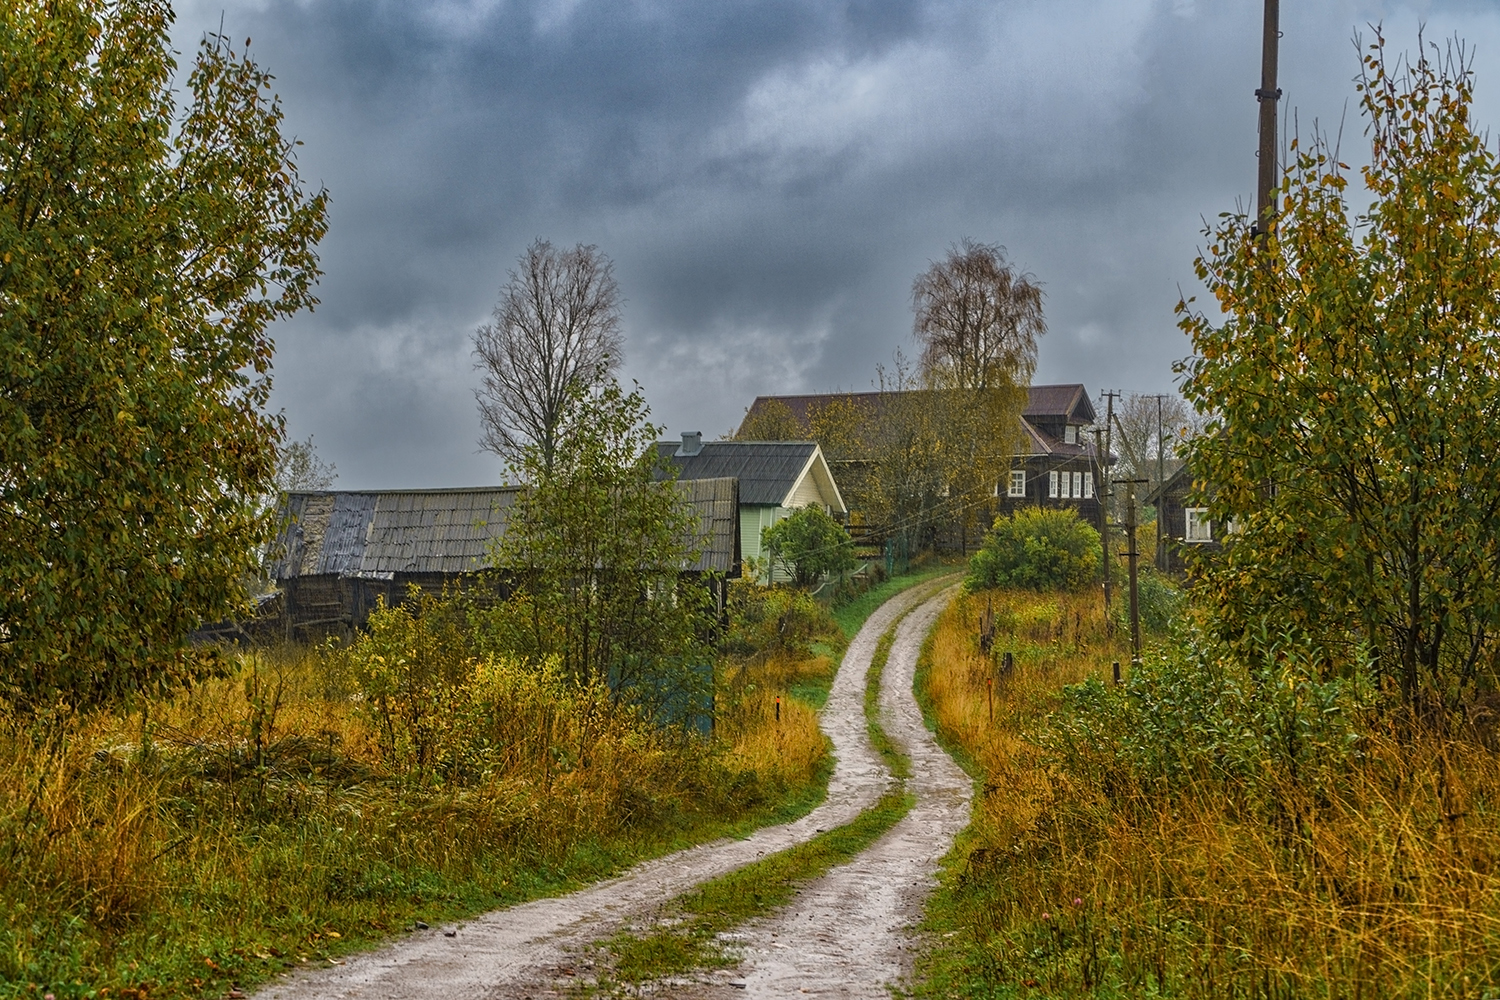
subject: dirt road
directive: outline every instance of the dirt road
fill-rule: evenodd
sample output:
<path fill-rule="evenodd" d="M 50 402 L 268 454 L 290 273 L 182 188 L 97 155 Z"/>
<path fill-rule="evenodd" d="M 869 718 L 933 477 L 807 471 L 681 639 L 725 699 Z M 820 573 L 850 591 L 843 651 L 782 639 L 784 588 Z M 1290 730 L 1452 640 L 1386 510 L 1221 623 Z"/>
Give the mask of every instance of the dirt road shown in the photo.
<path fill-rule="evenodd" d="M 847 822 L 878 799 L 893 781 L 868 739 L 863 712 L 864 678 L 879 638 L 898 616 L 934 592 L 930 584 L 901 593 L 873 613 L 849 646 L 822 715 L 822 725 L 833 744 L 836 761 L 826 802 L 795 823 L 761 829 L 742 841 L 721 840 L 639 865 L 624 875 L 563 897 L 540 900 L 487 914 L 459 924 L 416 932 L 378 950 L 349 958 L 345 965 L 303 972 L 261 988 L 257 1000 L 311 1000 L 315 998 L 353 998 L 383 1000 L 439 996 L 449 998 L 482 997 L 498 1000 L 550 996 L 569 982 L 563 971 L 589 943 L 609 934 L 632 918 L 651 911 L 698 883 L 808 839 L 820 831 Z M 921 639 L 909 625 L 919 615 L 930 622 L 932 604 L 909 617 L 900 634 L 907 637 L 900 656 L 893 650 L 887 669 L 909 658 L 904 679 L 890 677 L 885 690 L 910 697 L 911 671 Z M 875 847 L 876 851 L 912 821 L 910 816 Z M 892 731 L 905 743 L 911 739 L 904 731 Z M 924 843 L 918 853 L 925 857 L 932 849 Z"/>
<path fill-rule="evenodd" d="M 931 738 L 911 690 L 918 654 L 931 625 L 953 594 L 948 590 L 911 613 L 900 625 L 883 676 L 880 701 L 883 729 L 912 759 L 912 775 L 906 787 L 918 797 L 912 811 L 862 855 L 804 889 L 790 907 L 747 926 L 731 938 L 747 958 L 731 977 L 705 976 L 695 988 L 672 990 L 673 998 L 821 996 L 839 998 L 889 998 L 888 984 L 898 984 L 910 975 L 913 939 L 910 929 L 917 921 L 941 859 L 968 820 L 972 781 Z"/>

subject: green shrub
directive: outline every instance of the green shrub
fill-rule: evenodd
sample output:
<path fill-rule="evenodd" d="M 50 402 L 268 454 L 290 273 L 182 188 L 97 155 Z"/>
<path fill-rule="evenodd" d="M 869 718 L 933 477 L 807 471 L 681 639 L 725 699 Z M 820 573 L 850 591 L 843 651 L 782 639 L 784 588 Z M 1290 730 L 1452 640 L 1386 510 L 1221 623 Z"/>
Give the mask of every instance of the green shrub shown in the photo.
<path fill-rule="evenodd" d="M 1141 570 L 1138 575 L 1137 590 L 1141 628 L 1145 631 L 1161 634 L 1167 631 L 1183 607 L 1185 596 L 1181 590 L 1162 574 L 1149 570 Z M 1117 598 L 1111 607 L 1118 628 L 1128 631 L 1129 625 L 1128 576 L 1121 575 L 1120 589 L 1116 590 Z"/>
<path fill-rule="evenodd" d="M 811 657 L 811 644 L 821 641 L 836 643 L 842 641 L 842 631 L 824 605 L 804 591 L 786 587 L 764 587 L 749 581 L 734 581 L 730 596 L 730 628 L 724 644 L 725 651 L 741 655 L 782 654 L 797 658 Z"/>
<path fill-rule="evenodd" d="M 1366 731 L 1363 718 L 1376 697 L 1365 668 L 1356 666 L 1343 676 L 1327 676 L 1327 664 L 1306 639 L 1287 631 L 1262 634 L 1264 656 L 1246 661 L 1198 630 L 1185 630 L 1179 641 L 1152 652 L 1119 689 L 1095 679 L 1064 689 L 1063 705 L 1037 737 L 1062 772 L 1074 782 L 1106 790 L 1183 788 L 1190 779 L 1210 779 L 1264 802 L 1290 783 L 1323 784 L 1346 772 Z"/>
<path fill-rule="evenodd" d="M 809 587 L 828 574 L 849 571 L 856 564 L 853 541 L 847 530 L 819 507 L 807 506 L 794 511 L 791 515 L 763 530 L 763 544 L 772 561 L 784 567 L 798 587 Z"/>
<path fill-rule="evenodd" d="M 1008 586 L 1034 590 L 1076 589 L 1094 581 L 1099 571 L 1101 556 L 1100 538 L 1097 531 L 1082 521 L 1074 511 L 1028 507 L 996 519 L 981 548 L 971 559 L 967 587 L 972 590 L 1001 586 Z"/>

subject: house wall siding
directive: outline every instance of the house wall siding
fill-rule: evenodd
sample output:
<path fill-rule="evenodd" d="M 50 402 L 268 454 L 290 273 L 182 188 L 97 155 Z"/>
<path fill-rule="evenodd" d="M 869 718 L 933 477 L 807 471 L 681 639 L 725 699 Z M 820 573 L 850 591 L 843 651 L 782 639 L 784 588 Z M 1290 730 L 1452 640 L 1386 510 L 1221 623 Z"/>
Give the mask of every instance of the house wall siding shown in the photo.
<path fill-rule="evenodd" d="M 831 499 L 824 496 L 812 474 L 806 474 L 801 480 L 791 494 L 789 506 L 793 508 L 799 508 L 815 504 L 826 509 L 831 503 Z"/>
<path fill-rule="evenodd" d="M 1100 467 L 1092 458 L 1082 457 L 1061 460 L 1051 457 L 1028 460 L 1024 466 L 1027 478 L 1025 497 L 1011 497 L 1007 495 L 1008 472 L 1001 478 L 996 512 L 1000 515 L 1008 515 L 1023 507 L 1038 506 L 1075 511 L 1083 521 L 1098 529 L 1100 524 L 1101 503 L 1100 494 L 1104 486 Z M 1054 471 L 1071 476 L 1075 472 L 1093 475 L 1093 497 L 1050 497 L 1049 492 L 1049 473 Z"/>

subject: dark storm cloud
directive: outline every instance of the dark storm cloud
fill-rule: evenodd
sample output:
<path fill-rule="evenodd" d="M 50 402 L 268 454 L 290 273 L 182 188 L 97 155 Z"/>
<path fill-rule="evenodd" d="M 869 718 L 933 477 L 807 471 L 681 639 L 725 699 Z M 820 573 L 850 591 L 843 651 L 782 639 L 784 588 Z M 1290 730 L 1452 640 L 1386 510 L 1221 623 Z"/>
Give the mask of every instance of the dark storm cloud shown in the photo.
<path fill-rule="evenodd" d="M 507 269 L 532 237 L 595 243 L 612 256 L 626 297 L 627 373 L 643 382 L 657 417 L 675 429 L 729 430 L 756 393 L 868 387 L 876 365 L 909 340 L 912 277 L 962 236 L 1001 243 L 1046 286 L 1049 323 L 1038 378 L 1146 391 L 1171 388 L 1171 362 L 1188 352 L 1171 314 L 1180 286 L 1188 290 L 1201 222 L 1253 193 L 1259 4 L 1207 0 L 1053 0 L 1005 3 L 651 2 L 357 2 L 353 0 L 247 0 L 224 11 L 226 34 L 253 37 L 255 56 L 277 76 L 290 130 L 303 139 L 303 175 L 330 188 L 333 202 L 319 309 L 280 328 L 276 397 L 297 436 L 312 432 L 345 486 L 448 485 L 493 481 L 503 475 L 495 459 L 478 454 L 468 335 L 487 313 Z M 1481 99 L 1495 18 L 1488 8 L 1350 2 L 1286 5 L 1282 85 L 1303 122 L 1338 122 L 1358 63 L 1349 39 L 1356 27 L 1383 17 L 1397 46 L 1408 46 L 1423 15 L 1431 38 L 1456 30 L 1480 43 Z M 221 3 L 180 10 L 182 48 L 219 22 Z M 1346 142 L 1360 130 L 1352 101 Z"/>

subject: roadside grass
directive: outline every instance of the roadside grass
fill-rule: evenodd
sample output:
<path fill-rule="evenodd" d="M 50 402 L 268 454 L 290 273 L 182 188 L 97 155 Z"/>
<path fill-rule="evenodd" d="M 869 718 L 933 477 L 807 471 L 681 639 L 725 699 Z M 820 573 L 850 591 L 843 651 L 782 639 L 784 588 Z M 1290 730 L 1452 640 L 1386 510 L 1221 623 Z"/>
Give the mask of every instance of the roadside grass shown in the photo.
<path fill-rule="evenodd" d="M 1320 701 L 1311 683 L 1284 688 L 1279 717 L 1293 722 L 1281 735 L 1307 742 L 1301 757 L 1251 734 L 1242 761 L 1202 755 L 1221 731 L 1198 730 L 1220 718 L 1196 690 L 1214 680 L 1201 671 L 1234 669 L 1230 663 L 1172 669 L 1180 647 L 1166 642 L 1123 690 L 1108 683 L 1111 649 L 1083 623 L 1081 649 L 1026 624 L 1035 596 L 996 594 L 1009 610 L 998 648 L 1028 649 L 1011 677 L 994 685 L 994 725 L 989 724 L 989 663 L 976 649 L 977 617 L 987 597 L 967 594 L 939 623 L 925 686 L 939 734 L 966 749 L 984 792 L 976 798 L 972 824 L 950 856 L 925 916 L 930 949 L 919 962 L 917 996 L 938 998 L 1241 997 L 1388 1000 L 1445 996 L 1495 1000 L 1500 989 L 1500 757 L 1473 739 L 1392 733 L 1370 717 L 1348 717 L 1355 742 L 1320 745 L 1314 718 L 1344 709 Z M 1061 688 L 1095 677 L 1063 702 Z"/>
<path fill-rule="evenodd" d="M 712 737 L 651 725 L 611 701 L 607 691 L 577 688 L 535 670 L 498 662 L 471 669 L 460 685 L 435 689 L 424 724 L 388 731 L 349 675 L 347 658 L 318 648 L 244 658 L 237 675 L 130 713 L 75 720 L 61 746 L 49 752 L 16 724 L 0 727 L 0 997 L 214 997 L 264 981 L 284 970 L 329 962 L 423 921 L 433 924 L 581 886 L 678 848 L 801 816 L 823 799 L 830 764 L 814 711 L 787 704 L 779 727 L 767 714 L 745 713 L 724 721 Z M 419 756 L 412 735 L 428 741 Z"/>
<path fill-rule="evenodd" d="M 896 779 L 896 786 L 849 823 L 820 834 L 806 842 L 712 879 L 669 904 L 648 929 L 627 929 L 601 943 L 605 969 L 595 984 L 578 986 L 580 992 L 610 994 L 622 986 L 630 988 L 697 969 L 733 966 L 740 959 L 719 937 L 740 924 L 789 904 L 800 888 L 859 855 L 908 813 L 916 801 L 903 787 L 910 774 L 910 759 L 889 739 L 879 722 L 880 680 L 903 613 L 890 626 L 878 642 L 867 671 L 863 708 L 872 741 Z M 941 567 L 888 592 L 886 597 L 952 572 L 952 567 Z M 863 610 L 860 625 L 875 608 Z"/>
<path fill-rule="evenodd" d="M 0 997 L 214 997 L 368 947 L 422 921 L 434 924 L 576 888 L 687 845 L 793 820 L 822 802 L 831 765 L 814 706 L 792 695 L 800 683 L 826 689 L 834 669 L 829 656 L 785 657 L 752 667 L 747 683 L 770 696 L 726 705 L 711 737 L 647 724 L 597 690 L 582 690 L 516 664 L 448 661 L 437 665 L 457 680 L 422 689 L 383 715 L 364 690 L 375 654 L 360 668 L 352 649 L 301 648 L 244 655 L 232 677 L 204 684 L 175 698 L 146 700 L 133 711 L 71 720 L 64 740 L 50 751 L 16 720 L 0 720 Z M 447 655 L 441 636 L 403 634 L 381 663 L 420 673 Z M 857 630 L 873 603 L 841 621 Z M 922 581 L 908 577 L 888 582 L 887 594 Z M 783 695 L 779 725 L 773 698 Z"/>

